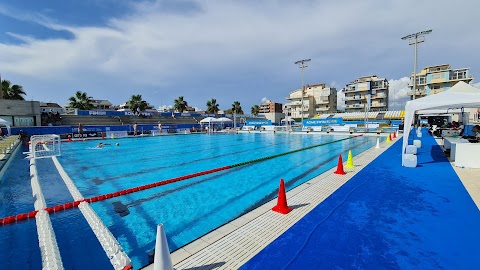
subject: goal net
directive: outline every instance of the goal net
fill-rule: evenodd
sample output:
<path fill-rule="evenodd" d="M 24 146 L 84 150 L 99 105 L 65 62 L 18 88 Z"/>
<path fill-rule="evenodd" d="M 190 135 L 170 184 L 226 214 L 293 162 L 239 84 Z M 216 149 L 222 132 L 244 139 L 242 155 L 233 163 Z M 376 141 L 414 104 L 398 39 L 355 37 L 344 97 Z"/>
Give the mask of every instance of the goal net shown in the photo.
<path fill-rule="evenodd" d="M 42 158 L 46 158 L 54 156 L 61 156 L 61 145 L 60 136 L 52 134 L 47 135 L 35 135 L 31 136 L 30 145 L 30 157 L 35 159 Z"/>

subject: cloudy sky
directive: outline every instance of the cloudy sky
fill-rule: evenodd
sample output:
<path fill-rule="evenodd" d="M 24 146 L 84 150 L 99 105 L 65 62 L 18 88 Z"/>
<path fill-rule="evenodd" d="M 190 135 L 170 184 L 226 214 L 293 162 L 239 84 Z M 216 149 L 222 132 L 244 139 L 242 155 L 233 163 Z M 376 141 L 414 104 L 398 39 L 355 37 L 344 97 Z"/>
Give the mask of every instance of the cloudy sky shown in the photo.
<path fill-rule="evenodd" d="M 372 74 L 390 79 L 392 98 L 396 97 L 397 107 L 392 104 L 391 109 L 399 108 L 406 97 L 407 76 L 413 71 L 413 47 L 400 38 L 406 35 L 428 29 L 434 30 L 419 47 L 418 67 L 449 63 L 454 68 L 470 67 L 475 77 L 480 77 L 480 62 L 478 58 L 480 39 L 476 17 L 480 8 L 480 1 L 476 0 L 399 0 L 395 1 L 375 0 L 263 0 L 153 0 L 139 1 L 117 0 L 86 0 L 78 1 L 56 0 L 1 0 L 0 5 L 0 72 L 2 78 L 23 86 L 29 100 L 51 101 L 64 105 L 76 90 L 85 91 L 95 99 L 107 99 L 116 105 L 125 102 L 132 94 L 140 94 L 155 107 L 172 104 L 175 98 L 183 95 L 191 106 L 204 108 L 207 100 L 216 97 L 221 109 L 229 109 L 233 101 L 240 101 L 245 111 L 265 98 L 284 103 L 289 92 L 301 86 L 301 73 L 294 61 L 307 58 L 313 59 L 305 70 L 305 83 L 325 83 L 341 89 L 349 82 L 360 76 Z"/>

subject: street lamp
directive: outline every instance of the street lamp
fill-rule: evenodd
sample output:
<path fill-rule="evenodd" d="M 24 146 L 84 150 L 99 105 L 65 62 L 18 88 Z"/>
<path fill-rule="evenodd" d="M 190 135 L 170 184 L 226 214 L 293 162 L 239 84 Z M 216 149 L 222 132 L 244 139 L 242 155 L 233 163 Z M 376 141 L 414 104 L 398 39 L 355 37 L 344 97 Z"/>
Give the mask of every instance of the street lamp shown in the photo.
<path fill-rule="evenodd" d="M 303 124 L 303 110 L 304 92 L 304 68 L 309 67 L 305 64 L 310 61 L 312 60 L 310 59 L 303 59 L 305 60 L 300 60 L 295 62 L 295 64 L 298 64 L 301 70 L 302 85 L 301 92 L 301 114 L 302 126 Z"/>
<path fill-rule="evenodd" d="M 403 40 L 409 40 L 409 45 L 414 45 L 414 69 L 413 90 L 413 99 L 415 99 L 416 91 L 416 79 L 417 59 L 417 44 L 420 43 L 424 42 L 425 40 L 423 36 L 431 33 L 434 30 L 427 30 L 425 31 L 419 32 L 405 36 L 406 37 L 400 38 Z"/>

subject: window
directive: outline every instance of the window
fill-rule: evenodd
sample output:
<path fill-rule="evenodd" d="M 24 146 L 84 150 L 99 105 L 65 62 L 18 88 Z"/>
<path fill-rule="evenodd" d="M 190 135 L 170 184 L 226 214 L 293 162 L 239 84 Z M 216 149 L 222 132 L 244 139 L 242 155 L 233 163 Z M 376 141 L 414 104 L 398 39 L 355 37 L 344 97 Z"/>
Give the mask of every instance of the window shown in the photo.
<path fill-rule="evenodd" d="M 419 84 L 425 84 L 426 82 L 426 77 L 424 76 L 420 76 L 422 77 L 417 77 L 416 79 L 416 83 Z"/>
<path fill-rule="evenodd" d="M 465 70 L 456 70 L 451 73 L 450 80 L 456 80 L 465 79 L 467 76 L 467 71 Z"/>

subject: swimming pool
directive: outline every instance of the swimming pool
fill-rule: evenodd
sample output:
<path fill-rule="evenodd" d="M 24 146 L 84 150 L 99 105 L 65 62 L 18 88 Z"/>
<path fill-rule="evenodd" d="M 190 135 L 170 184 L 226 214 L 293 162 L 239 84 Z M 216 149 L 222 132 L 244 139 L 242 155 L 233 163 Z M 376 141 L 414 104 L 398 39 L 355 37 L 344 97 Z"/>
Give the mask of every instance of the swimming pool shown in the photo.
<path fill-rule="evenodd" d="M 355 155 L 375 145 L 376 138 L 364 136 L 337 142 L 275 158 L 134 193 L 90 204 L 118 240 L 131 259 L 135 268 L 148 264 L 147 253 L 154 248 L 157 223 L 163 223 L 171 252 L 179 248 L 256 207 L 276 197 L 280 177 L 285 179 L 287 189 L 291 189 L 335 166 L 339 154 L 351 150 Z M 62 144 L 62 156 L 58 159 L 85 198 L 95 196 L 189 174 L 282 153 L 301 148 L 341 139 L 347 136 L 300 134 L 253 134 L 167 136 L 132 138 L 103 141 L 110 144 L 102 148 L 94 148 L 98 142 L 92 141 Z M 68 262 L 64 254 L 72 254 L 67 244 L 79 241 L 78 236 L 66 241 L 62 239 L 64 235 L 77 232 L 87 233 L 90 229 L 77 209 L 51 215 L 65 267 L 72 265 L 78 268 L 79 262 Z M 45 178 L 56 179 L 49 169 L 53 166 L 46 160 L 37 165 L 42 185 Z M 51 196 L 49 205 L 73 201 L 68 192 L 60 188 L 59 196 Z M 76 256 L 82 258 L 84 252 L 96 252 L 105 255 L 99 246 L 92 243 L 87 245 L 89 250 L 78 249 Z M 60 223 L 69 224 L 61 228 Z"/>

